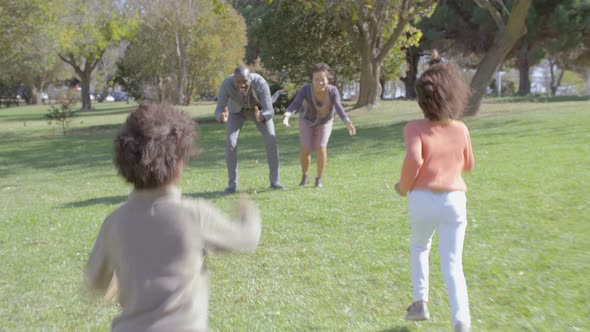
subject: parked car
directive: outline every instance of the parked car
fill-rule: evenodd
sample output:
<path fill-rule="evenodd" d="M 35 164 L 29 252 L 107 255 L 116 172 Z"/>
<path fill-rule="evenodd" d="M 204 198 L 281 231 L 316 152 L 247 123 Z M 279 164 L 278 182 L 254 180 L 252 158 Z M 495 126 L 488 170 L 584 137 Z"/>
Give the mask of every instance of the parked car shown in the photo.
<path fill-rule="evenodd" d="M 112 95 L 113 96 L 115 101 L 128 101 L 128 93 L 123 91 L 115 91 L 117 92 L 113 92 Z"/>

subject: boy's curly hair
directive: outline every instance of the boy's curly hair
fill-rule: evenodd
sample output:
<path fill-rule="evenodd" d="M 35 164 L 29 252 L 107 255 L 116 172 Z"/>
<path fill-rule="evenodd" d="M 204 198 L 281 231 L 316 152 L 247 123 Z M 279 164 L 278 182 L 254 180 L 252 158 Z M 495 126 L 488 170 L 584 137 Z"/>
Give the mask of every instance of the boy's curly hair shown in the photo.
<path fill-rule="evenodd" d="M 416 82 L 415 87 L 418 103 L 424 114 L 427 119 L 433 121 L 437 121 L 453 119 L 457 119 L 464 113 L 470 93 L 470 88 L 467 84 L 461 72 L 457 66 L 449 63 L 438 63 L 431 66 L 426 70 Z"/>
<path fill-rule="evenodd" d="M 133 184 L 136 189 L 153 189 L 170 183 L 177 175 L 179 171 L 179 162 L 188 160 L 195 137 L 194 123 L 187 114 L 174 108 L 167 104 L 143 103 L 129 115 L 123 127 L 113 141 L 113 162 L 121 176 L 127 181 Z"/>

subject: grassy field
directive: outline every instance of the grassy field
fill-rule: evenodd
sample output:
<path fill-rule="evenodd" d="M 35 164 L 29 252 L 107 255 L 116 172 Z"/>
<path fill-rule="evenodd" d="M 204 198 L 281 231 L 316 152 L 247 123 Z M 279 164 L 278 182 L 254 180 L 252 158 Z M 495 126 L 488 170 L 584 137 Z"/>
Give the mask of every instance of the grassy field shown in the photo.
<path fill-rule="evenodd" d="M 435 241 L 431 258 L 431 321 L 416 323 L 404 321 L 405 308 L 412 301 L 409 265 L 409 227 L 406 214 L 406 199 L 397 196 L 393 189 L 403 157 L 403 127 L 408 120 L 422 117 L 415 102 L 383 102 L 377 110 L 355 110 L 348 113 L 357 126 L 358 136 L 350 138 L 341 122 L 336 123 L 329 147 L 329 160 L 322 190 L 296 187 L 300 178 L 297 128 L 285 128 L 275 119 L 281 154 L 281 177 L 288 191 L 268 191 L 268 170 L 261 137 L 251 122 L 244 126 L 239 143 L 240 191 L 249 193 L 261 209 L 264 224 L 260 246 L 254 254 L 209 257 L 212 282 L 210 325 L 212 331 L 451 331 L 446 291 L 440 274 Z M 590 101 L 583 101 L 486 103 L 478 117 L 464 119 L 471 131 L 476 161 L 474 173 L 466 176 L 468 187 L 468 225 L 464 257 L 464 267 L 469 289 L 474 331 L 590 331 L 590 218 Z M 124 201 L 130 187 L 117 177 L 111 163 L 111 140 L 133 105 L 114 103 L 97 105 L 98 110 L 77 115 L 67 136 L 44 120 L 47 106 L 0 109 L 0 331 L 107 331 L 119 308 L 84 295 L 81 282 L 83 268 L 103 218 Z M 181 183 L 184 195 L 207 198 L 229 213 L 237 197 L 221 195 L 227 181 L 224 157 L 224 126 L 210 122 L 213 106 L 205 104 L 188 109 L 199 123 L 199 144 L 204 151 L 199 159 L 191 160 Z"/>

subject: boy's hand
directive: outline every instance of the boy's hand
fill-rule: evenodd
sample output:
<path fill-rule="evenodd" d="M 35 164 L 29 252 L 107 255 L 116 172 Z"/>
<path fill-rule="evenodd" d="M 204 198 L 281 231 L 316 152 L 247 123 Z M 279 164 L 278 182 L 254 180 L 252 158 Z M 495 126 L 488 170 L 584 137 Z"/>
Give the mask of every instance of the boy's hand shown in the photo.
<path fill-rule="evenodd" d="M 237 207 L 239 219 L 244 222 L 252 213 L 252 211 L 256 211 L 256 207 L 252 200 L 251 200 L 247 194 L 241 194 L 239 198 Z"/>
<path fill-rule="evenodd" d="M 283 120 L 282 122 L 284 126 L 289 127 L 290 127 L 289 121 L 290 115 L 286 114 L 283 115 Z"/>
<path fill-rule="evenodd" d="M 396 191 L 399 195 L 403 197 L 404 195 L 405 197 L 407 193 L 401 192 L 399 185 L 399 181 L 398 183 L 396 183 L 394 187 Z"/>

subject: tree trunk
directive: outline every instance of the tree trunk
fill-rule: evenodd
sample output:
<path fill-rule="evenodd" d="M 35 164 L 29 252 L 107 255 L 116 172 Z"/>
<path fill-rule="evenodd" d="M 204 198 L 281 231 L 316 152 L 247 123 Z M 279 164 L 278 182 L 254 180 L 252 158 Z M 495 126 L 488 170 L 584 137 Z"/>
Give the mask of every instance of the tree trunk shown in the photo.
<path fill-rule="evenodd" d="M 36 105 L 40 105 L 41 103 L 41 96 L 37 88 L 36 87 L 33 79 L 28 79 L 27 78 L 26 83 L 28 90 L 29 88 L 31 100 L 30 98 L 30 104 Z"/>
<path fill-rule="evenodd" d="M 87 66 L 80 76 L 81 93 L 82 109 L 82 111 L 88 111 L 92 109 L 91 101 L 90 96 L 90 85 L 92 69 L 91 71 Z"/>
<path fill-rule="evenodd" d="M 505 27 L 499 31 L 491 48 L 482 59 L 474 76 L 471 83 L 471 88 L 473 93 L 469 101 L 465 115 L 476 115 L 479 111 L 480 106 L 487 89 L 493 78 L 494 74 L 502 63 L 505 57 L 525 32 L 525 22 L 532 0 L 516 0 L 513 5 L 508 22 Z"/>
<path fill-rule="evenodd" d="M 370 50 L 364 50 L 362 53 L 361 66 L 360 89 L 358 98 L 354 108 L 368 107 L 372 108 L 377 106 L 379 98 L 381 94 L 381 87 L 379 81 L 381 64 L 375 61 Z"/>
<path fill-rule="evenodd" d="M 177 101 L 176 101 L 178 105 L 184 105 L 185 96 L 184 95 L 184 87 L 186 68 L 186 50 L 187 46 L 183 38 L 184 37 L 181 32 L 177 32 L 176 36 L 178 63 L 178 71 L 177 84 L 176 89 Z"/>
<path fill-rule="evenodd" d="M 406 61 L 407 69 L 405 75 L 402 79 L 404 83 L 405 87 L 405 98 L 410 99 L 416 99 L 415 84 L 417 79 L 418 65 L 420 57 L 420 53 L 418 49 L 414 47 L 409 47 L 411 48 L 406 49 Z"/>
<path fill-rule="evenodd" d="M 524 42 L 521 48 L 518 53 L 517 61 L 519 72 L 519 83 L 518 96 L 524 96 L 530 94 L 531 83 L 530 82 L 530 65 L 528 59 L 528 43 Z"/>
<path fill-rule="evenodd" d="M 556 96 L 557 91 L 560 85 L 564 75 L 565 71 L 564 69 L 559 67 L 557 62 L 550 59 L 549 61 L 550 65 L 550 70 L 551 78 L 550 85 L 551 95 L 552 97 Z M 555 68 L 559 68 L 559 73 L 556 78 L 555 72 Z"/>

